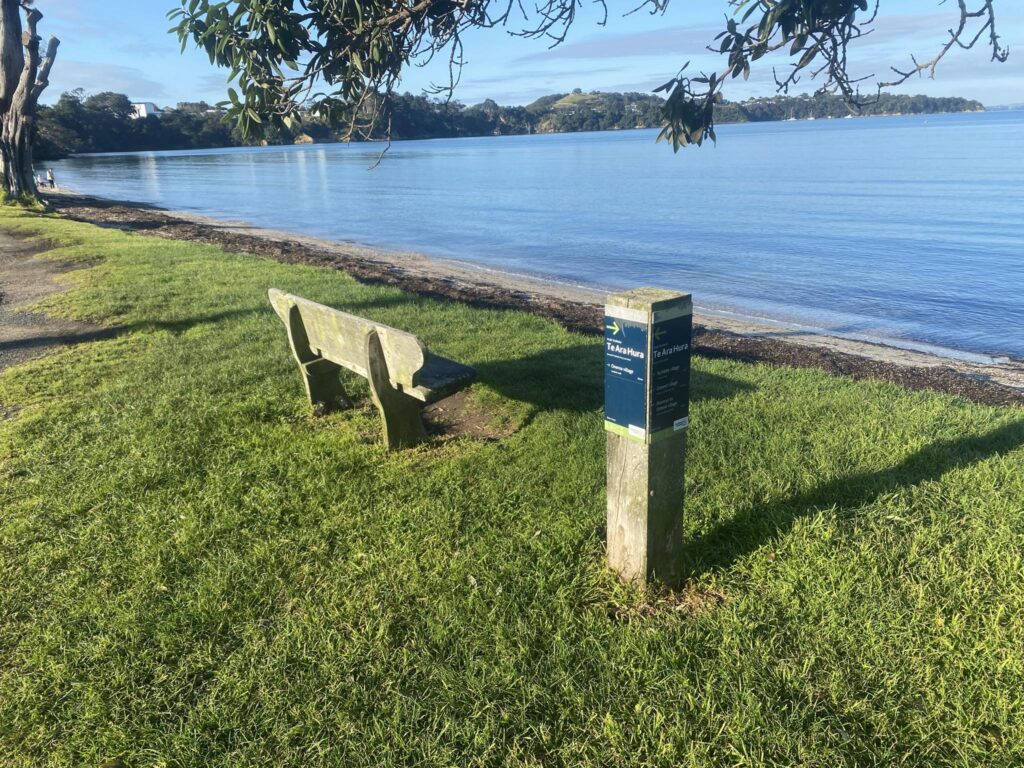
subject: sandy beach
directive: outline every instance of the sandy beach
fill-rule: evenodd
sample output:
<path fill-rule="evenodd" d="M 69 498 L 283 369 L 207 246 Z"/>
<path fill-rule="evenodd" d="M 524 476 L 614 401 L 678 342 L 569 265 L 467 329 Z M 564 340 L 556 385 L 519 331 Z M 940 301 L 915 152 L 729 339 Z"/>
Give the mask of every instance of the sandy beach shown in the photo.
<path fill-rule="evenodd" d="M 220 220 L 185 212 L 165 210 L 139 203 L 103 199 L 61 189 L 47 197 L 55 211 L 77 220 L 173 239 L 215 243 L 228 250 L 249 252 L 290 263 L 304 263 L 340 269 L 362 282 L 392 285 L 421 295 L 467 302 L 476 306 L 523 310 L 551 318 L 575 332 L 600 333 L 604 293 L 597 287 L 552 281 L 492 269 L 466 261 L 433 258 L 407 251 L 387 251 L 350 242 L 325 240 L 294 233 L 258 228 L 244 222 Z M 992 404 L 1024 404 L 1024 362 L 967 355 L 963 359 L 858 340 L 837 337 L 773 323 L 700 311 L 697 297 L 694 348 L 697 354 L 778 365 L 818 367 L 837 375 L 885 380 L 911 388 L 941 391 Z"/>

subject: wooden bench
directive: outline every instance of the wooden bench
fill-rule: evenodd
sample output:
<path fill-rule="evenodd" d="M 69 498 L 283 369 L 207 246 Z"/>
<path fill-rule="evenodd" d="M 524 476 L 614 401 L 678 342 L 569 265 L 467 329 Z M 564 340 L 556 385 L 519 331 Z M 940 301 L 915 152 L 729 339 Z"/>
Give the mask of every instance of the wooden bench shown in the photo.
<path fill-rule="evenodd" d="M 424 344 L 414 335 L 271 288 L 269 292 L 270 302 L 286 327 L 291 348 L 300 368 L 311 404 L 322 412 L 345 409 L 351 405 L 338 376 L 343 367 L 369 380 L 372 398 L 382 417 L 384 438 L 389 450 L 414 445 L 426 438 L 421 416 L 422 406 L 452 395 L 474 381 L 476 373 L 472 368 L 428 352 Z"/>

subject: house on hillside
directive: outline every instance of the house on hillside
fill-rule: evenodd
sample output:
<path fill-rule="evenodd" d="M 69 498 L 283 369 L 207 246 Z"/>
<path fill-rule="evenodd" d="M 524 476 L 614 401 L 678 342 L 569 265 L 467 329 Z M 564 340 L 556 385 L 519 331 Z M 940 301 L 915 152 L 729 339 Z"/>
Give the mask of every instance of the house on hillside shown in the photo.
<path fill-rule="evenodd" d="M 153 102 L 132 103 L 132 113 L 133 119 L 142 119 L 149 116 L 153 116 L 158 118 L 162 115 L 162 111 Z"/>

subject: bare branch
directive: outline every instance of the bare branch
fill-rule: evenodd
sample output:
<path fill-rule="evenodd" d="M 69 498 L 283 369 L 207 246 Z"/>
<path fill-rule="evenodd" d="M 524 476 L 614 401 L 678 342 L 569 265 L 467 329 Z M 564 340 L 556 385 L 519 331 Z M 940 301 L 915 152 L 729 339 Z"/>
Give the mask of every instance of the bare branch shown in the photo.
<path fill-rule="evenodd" d="M 33 101 L 37 101 L 41 94 L 49 85 L 49 75 L 55 61 L 60 41 L 57 37 L 51 36 L 48 40 L 46 51 L 38 72 L 35 83 L 32 90 L 32 95 Z"/>
<path fill-rule="evenodd" d="M 904 70 L 894 67 L 890 68 L 898 77 L 891 81 L 877 84 L 880 90 L 902 84 L 915 75 L 926 75 L 934 79 L 936 68 L 950 50 L 955 46 L 964 49 L 971 49 L 988 31 L 991 61 L 1005 62 L 1009 55 L 1009 49 L 1000 45 L 997 32 L 993 0 L 984 0 L 976 10 L 969 10 L 966 0 L 958 0 L 960 15 L 957 28 L 948 30 L 949 38 L 939 51 L 932 59 L 922 62 L 911 56 L 913 64 L 911 68 Z M 982 23 L 972 35 L 967 30 L 973 19 L 982 19 Z"/>

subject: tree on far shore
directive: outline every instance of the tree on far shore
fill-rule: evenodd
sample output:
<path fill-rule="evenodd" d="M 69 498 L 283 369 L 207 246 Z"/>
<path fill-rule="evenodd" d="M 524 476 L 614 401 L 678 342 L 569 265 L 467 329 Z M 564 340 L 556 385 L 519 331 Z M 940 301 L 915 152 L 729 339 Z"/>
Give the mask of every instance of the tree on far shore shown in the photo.
<path fill-rule="evenodd" d="M 443 91 L 452 92 L 462 67 L 462 34 L 473 28 L 504 27 L 515 35 L 549 40 L 554 46 L 565 40 L 582 0 L 545 0 L 525 5 L 515 0 L 349 0 L 337 3 L 320 0 L 180 0 L 180 7 L 169 12 L 184 50 L 190 40 L 207 52 L 212 63 L 230 69 L 229 112 L 245 135 L 296 125 L 304 111 L 334 124 L 347 123 L 351 137 L 391 123 L 392 98 L 405 65 L 437 56 L 447 57 L 451 81 Z M 763 57 L 778 50 L 790 57 L 789 68 L 775 74 L 777 89 L 783 93 L 806 77 L 818 81 L 820 93 L 839 94 L 853 109 L 863 100 L 859 91 L 864 78 L 848 70 L 848 49 L 869 32 L 885 0 L 719 0 L 729 13 L 722 32 L 708 42 L 708 49 L 724 57 L 724 66 L 713 72 L 690 76 L 685 65 L 676 76 L 655 90 L 668 95 L 662 112 L 662 135 L 675 149 L 715 138 L 715 114 L 728 79 L 747 78 Z M 919 74 L 933 76 L 940 61 L 953 48 L 971 48 L 983 40 L 995 62 L 1005 61 L 1009 51 L 998 42 L 994 0 L 956 0 L 960 17 L 939 49 L 928 61 L 912 57 L 906 67 L 891 67 L 890 80 L 874 82 L 877 93 Z M 625 10 L 662 14 L 670 0 L 641 0 Z M 608 21 L 606 0 L 597 0 Z"/>
<path fill-rule="evenodd" d="M 32 147 L 35 128 L 35 115 L 39 97 L 48 85 L 48 77 L 56 56 L 59 40 L 51 36 L 43 52 L 37 28 L 43 14 L 34 7 L 32 0 L 0 0 L 0 172 L 3 178 L 3 192 L 13 198 L 36 194 L 36 188 L 32 157 Z"/>

